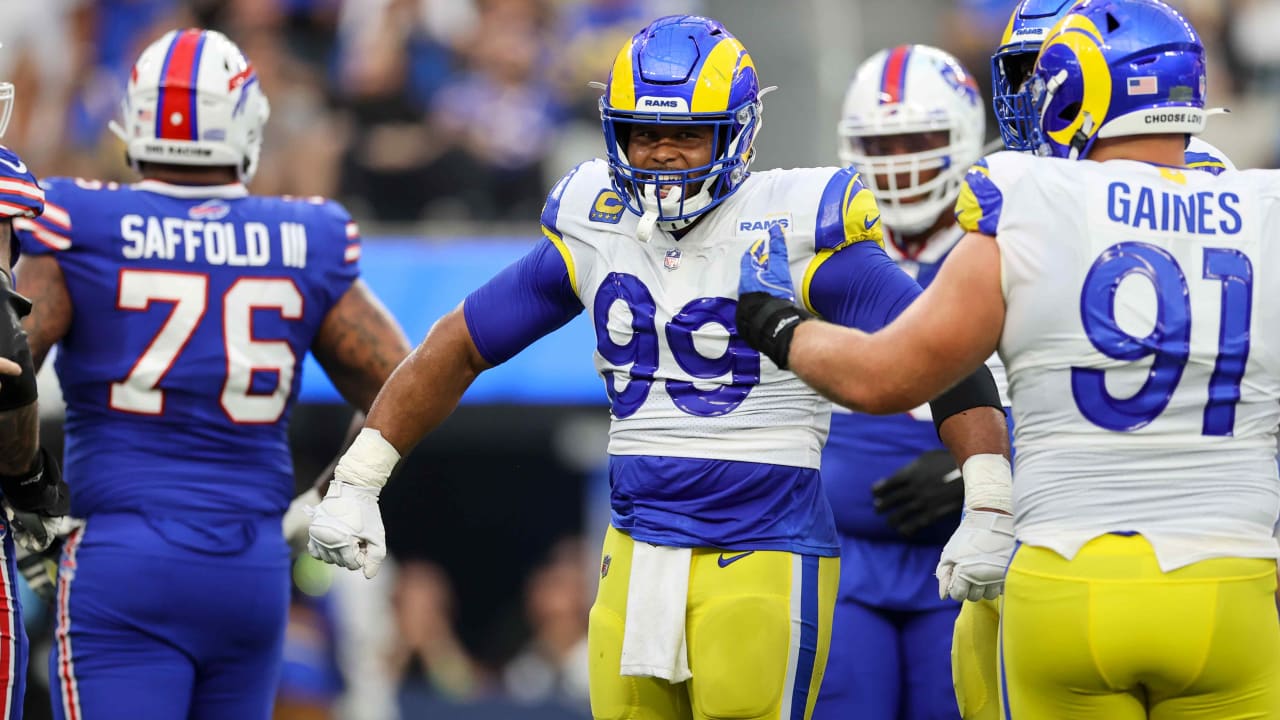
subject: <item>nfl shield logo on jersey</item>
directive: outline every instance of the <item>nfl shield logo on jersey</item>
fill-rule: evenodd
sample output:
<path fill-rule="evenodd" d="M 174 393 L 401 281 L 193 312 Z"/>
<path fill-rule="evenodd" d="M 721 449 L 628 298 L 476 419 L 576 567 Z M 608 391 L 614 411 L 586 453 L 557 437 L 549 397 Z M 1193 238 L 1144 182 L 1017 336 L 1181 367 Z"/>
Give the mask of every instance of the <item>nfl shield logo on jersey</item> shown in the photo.
<path fill-rule="evenodd" d="M 606 554 L 603 557 L 601 564 L 601 569 L 600 574 L 602 579 L 607 576 L 611 563 L 611 555 Z"/>
<path fill-rule="evenodd" d="M 667 251 L 664 258 L 664 268 L 670 271 L 678 268 L 681 261 L 682 254 L 680 250 L 674 248 Z"/>

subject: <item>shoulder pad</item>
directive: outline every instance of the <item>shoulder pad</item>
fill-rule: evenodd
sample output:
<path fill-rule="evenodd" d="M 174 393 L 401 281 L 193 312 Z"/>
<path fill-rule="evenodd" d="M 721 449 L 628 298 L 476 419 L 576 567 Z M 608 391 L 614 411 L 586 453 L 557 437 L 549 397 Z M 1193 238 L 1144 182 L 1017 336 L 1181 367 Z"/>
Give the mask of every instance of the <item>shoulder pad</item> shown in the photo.
<path fill-rule="evenodd" d="M 967 232 L 976 232 L 995 236 L 1003 207 L 1004 192 L 1016 184 L 1030 164 L 1037 161 L 1051 161 L 1015 152 L 999 152 L 981 159 L 970 168 L 965 177 L 957 200 L 955 213 L 960 226 Z"/>
<path fill-rule="evenodd" d="M 877 202 L 856 171 L 851 167 L 838 170 L 830 177 L 820 197 L 814 237 L 815 252 L 839 250 L 856 242 L 869 240 L 883 246 L 883 229 Z"/>
<path fill-rule="evenodd" d="M 13 152 L 4 146 L 0 146 L 0 217 L 36 217 L 43 211 L 45 198 L 44 192 L 23 161 Z"/>
<path fill-rule="evenodd" d="M 578 213 L 579 203 L 590 202 L 590 207 L 581 213 L 590 221 L 617 224 L 626 211 L 621 200 L 613 189 L 608 173 L 607 165 L 602 160 L 594 159 L 577 165 L 564 175 L 551 189 L 544 204 L 541 216 L 541 224 L 546 231 L 557 236 L 562 236 L 561 223 L 562 211 Z M 590 191 L 591 198 L 584 197 Z"/>

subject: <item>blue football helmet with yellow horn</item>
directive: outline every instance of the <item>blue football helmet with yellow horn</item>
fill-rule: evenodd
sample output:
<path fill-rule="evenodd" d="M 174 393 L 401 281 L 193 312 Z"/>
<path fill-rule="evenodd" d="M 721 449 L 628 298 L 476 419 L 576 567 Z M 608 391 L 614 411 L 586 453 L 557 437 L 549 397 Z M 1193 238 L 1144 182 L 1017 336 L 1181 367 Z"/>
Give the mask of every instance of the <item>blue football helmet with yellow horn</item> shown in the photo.
<path fill-rule="evenodd" d="M 746 178 L 761 114 L 760 89 L 753 61 L 742 44 L 719 21 L 697 16 L 682 15 L 659 18 L 636 34 L 617 54 L 600 106 L 607 153 L 614 187 L 630 211 L 654 217 L 665 230 L 680 230 L 734 193 Z M 664 170 L 660 176 L 632 165 L 627 156 L 628 130 L 633 124 L 700 125 L 713 127 L 714 146 L 709 164 L 684 170 Z"/>
<path fill-rule="evenodd" d="M 993 109 L 1006 149 L 1024 152 L 1032 150 L 1031 133 L 1038 119 L 1021 91 L 1023 83 L 1030 78 L 1039 51 L 1049 32 L 1075 4 L 1076 0 L 1020 0 L 1011 14 L 1000 44 L 991 59 Z"/>
<path fill-rule="evenodd" d="M 1023 90 L 1039 121 L 1032 133 L 1036 154 L 1075 159 L 1085 159 L 1097 139 L 1148 134 L 1196 134 L 1203 130 L 1207 114 L 1205 107 L 1206 64 L 1203 44 L 1193 27 L 1175 10 L 1160 0 L 1086 0 L 1074 6 L 1052 30 L 1041 48 L 1033 74 Z"/>

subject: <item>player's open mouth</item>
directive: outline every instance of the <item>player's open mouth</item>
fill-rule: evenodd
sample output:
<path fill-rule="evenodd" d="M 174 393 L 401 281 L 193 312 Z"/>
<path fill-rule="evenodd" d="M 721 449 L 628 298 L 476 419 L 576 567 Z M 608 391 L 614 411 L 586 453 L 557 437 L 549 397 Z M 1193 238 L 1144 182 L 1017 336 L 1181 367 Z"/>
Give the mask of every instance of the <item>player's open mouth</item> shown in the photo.
<path fill-rule="evenodd" d="M 668 197 L 672 189 L 682 187 L 684 182 L 684 177 L 679 175 L 663 174 L 637 173 L 637 179 L 646 183 L 654 183 L 657 197 L 664 199 Z"/>
<path fill-rule="evenodd" d="M 657 189 L 657 193 L 660 198 L 666 199 L 671 192 L 673 188 L 679 187 L 684 180 L 678 176 L 670 175 L 660 175 L 655 178 L 658 182 Z"/>

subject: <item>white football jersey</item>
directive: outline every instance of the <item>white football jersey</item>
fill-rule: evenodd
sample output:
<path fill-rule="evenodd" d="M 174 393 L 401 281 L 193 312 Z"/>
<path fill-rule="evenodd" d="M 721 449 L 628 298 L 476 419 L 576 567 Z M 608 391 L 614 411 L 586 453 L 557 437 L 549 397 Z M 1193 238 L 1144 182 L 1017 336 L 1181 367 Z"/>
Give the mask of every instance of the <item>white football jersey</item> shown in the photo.
<path fill-rule="evenodd" d="M 637 215 L 626 211 L 610 183 L 607 163 L 597 160 L 581 165 L 552 190 L 548 202 L 556 227 L 543 229 L 564 256 L 574 288 L 597 330 L 595 362 L 613 402 L 609 454 L 699 458 L 818 468 L 829 425 L 830 404 L 789 371 L 783 371 L 732 334 L 742 256 L 752 243 L 767 236 L 770 225 L 779 223 L 786 230 L 790 267 L 797 292 L 806 303 L 809 278 L 825 256 L 854 241 L 883 239 L 875 202 L 852 171 L 833 168 L 782 170 L 753 173 L 734 194 L 694 225 L 680 240 L 657 228 L 648 243 L 636 239 Z M 838 238 L 818 231 L 820 208 L 834 208 L 836 218 L 825 218 L 825 226 L 839 228 Z"/>
<path fill-rule="evenodd" d="M 1149 538 L 1165 571 L 1214 556 L 1277 557 L 1277 544 L 1272 535 L 1280 509 L 1280 484 L 1275 457 L 1280 402 L 1280 244 L 1280 172 L 1252 171 L 1212 175 L 1130 161 L 1076 162 L 1007 153 L 992 154 L 969 173 L 958 208 L 964 227 L 998 237 L 1006 318 L 998 352 L 1006 365 L 1015 425 L 1016 462 L 1014 496 L 1018 540 L 1050 548 L 1070 559 L 1089 539 L 1109 532 L 1138 532 Z"/>

